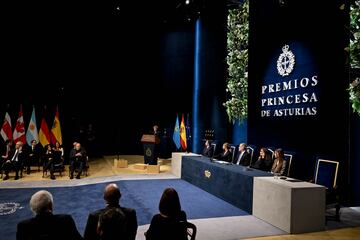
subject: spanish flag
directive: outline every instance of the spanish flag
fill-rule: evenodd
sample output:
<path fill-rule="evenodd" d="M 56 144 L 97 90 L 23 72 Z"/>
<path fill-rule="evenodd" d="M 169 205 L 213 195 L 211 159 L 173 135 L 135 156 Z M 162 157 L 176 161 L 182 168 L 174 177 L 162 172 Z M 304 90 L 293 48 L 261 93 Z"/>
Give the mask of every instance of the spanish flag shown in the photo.
<path fill-rule="evenodd" d="M 187 149 L 187 145 L 186 130 L 185 122 L 184 118 L 184 114 L 182 114 L 182 118 L 180 128 L 180 141 L 182 149 L 185 150 Z"/>
<path fill-rule="evenodd" d="M 55 145 L 56 142 L 59 142 L 61 146 L 62 144 L 62 136 L 60 123 L 59 118 L 59 114 L 58 107 L 57 107 L 55 116 L 51 131 L 51 143 Z"/>
<path fill-rule="evenodd" d="M 50 135 L 48 127 L 46 122 L 44 118 L 42 118 L 41 127 L 40 126 L 39 136 L 39 140 L 42 146 L 44 147 L 50 143 Z"/>

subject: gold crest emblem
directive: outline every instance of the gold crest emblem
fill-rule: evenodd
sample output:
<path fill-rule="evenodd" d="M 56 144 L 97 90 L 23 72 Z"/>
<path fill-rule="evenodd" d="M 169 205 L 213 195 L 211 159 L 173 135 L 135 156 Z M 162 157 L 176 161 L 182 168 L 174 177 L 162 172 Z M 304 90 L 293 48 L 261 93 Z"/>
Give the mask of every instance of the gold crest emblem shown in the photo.
<path fill-rule="evenodd" d="M 152 152 L 150 148 L 147 148 L 145 153 L 146 155 L 146 156 L 150 157 L 152 154 Z"/>
<path fill-rule="evenodd" d="M 206 178 L 210 178 L 211 176 L 211 172 L 209 170 L 205 170 L 204 173 L 204 174 Z"/>

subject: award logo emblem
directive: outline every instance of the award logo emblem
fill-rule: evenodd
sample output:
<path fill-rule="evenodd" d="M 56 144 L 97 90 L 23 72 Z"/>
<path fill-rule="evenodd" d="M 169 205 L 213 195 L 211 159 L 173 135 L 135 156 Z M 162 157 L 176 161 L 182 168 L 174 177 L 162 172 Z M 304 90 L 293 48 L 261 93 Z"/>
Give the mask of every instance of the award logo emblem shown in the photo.
<path fill-rule="evenodd" d="M 288 45 L 284 45 L 282 49 L 283 52 L 280 55 L 277 61 L 277 70 L 279 74 L 283 77 L 287 76 L 293 71 L 295 63 L 295 56 L 291 50 L 289 50 L 289 46 Z"/>
<path fill-rule="evenodd" d="M 22 209 L 24 207 L 21 207 L 19 203 L 9 202 L 5 202 L 7 203 L 0 203 L 0 216 L 3 215 L 7 215 L 15 213 L 18 209 Z"/>

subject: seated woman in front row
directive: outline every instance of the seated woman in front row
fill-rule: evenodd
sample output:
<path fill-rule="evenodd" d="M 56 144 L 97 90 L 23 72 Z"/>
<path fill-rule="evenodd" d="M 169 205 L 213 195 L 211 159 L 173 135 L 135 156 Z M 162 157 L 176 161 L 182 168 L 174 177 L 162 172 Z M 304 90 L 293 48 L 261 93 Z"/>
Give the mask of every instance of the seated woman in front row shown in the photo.
<path fill-rule="evenodd" d="M 224 143 L 223 146 L 223 152 L 215 156 L 214 158 L 222 161 L 231 162 L 232 160 L 232 154 L 230 150 L 230 144 L 228 143 Z"/>
<path fill-rule="evenodd" d="M 259 156 L 257 161 L 254 163 L 253 168 L 255 168 L 264 171 L 270 171 L 272 166 L 272 159 L 270 155 L 268 150 L 265 148 L 261 148 L 260 151 L 260 156 Z"/>
<path fill-rule="evenodd" d="M 275 157 L 275 158 L 274 162 L 272 166 L 271 173 L 276 174 L 278 174 L 283 175 L 285 171 L 287 162 L 284 159 L 284 151 L 280 148 L 278 149 L 276 149 L 274 153 Z"/>
<path fill-rule="evenodd" d="M 187 239 L 187 231 L 183 228 L 183 224 L 180 222 L 186 222 L 187 218 L 186 214 L 181 208 L 180 200 L 178 194 L 175 189 L 171 188 L 166 188 L 163 193 L 159 205 L 159 209 L 160 213 L 153 216 L 150 226 L 148 230 L 145 234 L 146 240 L 183 240 Z"/>

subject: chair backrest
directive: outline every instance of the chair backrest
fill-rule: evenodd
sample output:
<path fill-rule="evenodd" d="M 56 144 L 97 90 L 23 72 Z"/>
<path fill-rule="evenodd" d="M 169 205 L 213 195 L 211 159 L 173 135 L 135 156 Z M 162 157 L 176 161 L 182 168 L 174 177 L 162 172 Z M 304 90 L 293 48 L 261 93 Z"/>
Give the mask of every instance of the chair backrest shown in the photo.
<path fill-rule="evenodd" d="M 215 143 L 211 143 L 211 145 L 213 149 L 213 156 L 211 157 L 214 157 L 216 153 L 217 148 L 217 144 Z"/>
<path fill-rule="evenodd" d="M 233 162 L 235 158 L 236 154 L 236 149 L 238 148 L 234 145 L 232 145 L 231 144 L 230 149 L 232 155 L 231 162 Z"/>
<path fill-rule="evenodd" d="M 293 155 L 291 154 L 285 153 L 284 155 L 284 159 L 286 162 L 286 167 L 285 172 L 286 176 L 290 176 L 291 165 L 292 163 Z"/>
<path fill-rule="evenodd" d="M 273 159 L 275 158 L 275 152 L 274 148 L 270 147 L 267 147 L 268 152 L 270 155 L 272 160 Z"/>
<path fill-rule="evenodd" d="M 247 151 L 250 155 L 250 166 L 252 166 L 254 151 L 254 147 L 250 146 L 247 146 L 246 151 L 247 149 Z"/>
<path fill-rule="evenodd" d="M 196 238 L 197 231 L 197 227 L 192 223 L 186 221 L 185 223 L 184 221 L 185 226 L 187 230 L 187 236 L 190 237 L 190 240 L 195 240 Z"/>
<path fill-rule="evenodd" d="M 338 172 L 339 162 L 335 161 L 322 159 L 318 159 L 316 163 L 315 173 L 315 177 L 314 182 L 317 184 L 322 185 L 328 188 L 328 189 L 332 189 L 336 187 L 337 183 L 337 176 Z"/>

